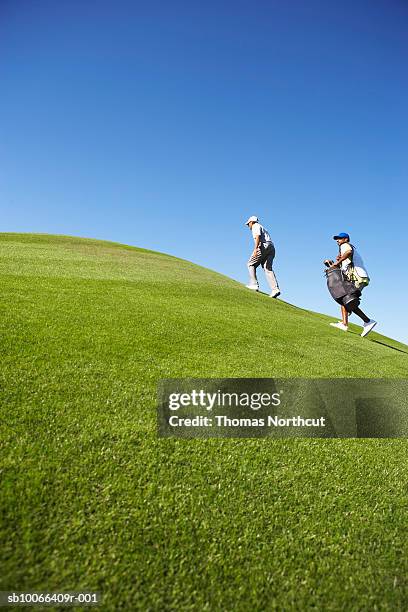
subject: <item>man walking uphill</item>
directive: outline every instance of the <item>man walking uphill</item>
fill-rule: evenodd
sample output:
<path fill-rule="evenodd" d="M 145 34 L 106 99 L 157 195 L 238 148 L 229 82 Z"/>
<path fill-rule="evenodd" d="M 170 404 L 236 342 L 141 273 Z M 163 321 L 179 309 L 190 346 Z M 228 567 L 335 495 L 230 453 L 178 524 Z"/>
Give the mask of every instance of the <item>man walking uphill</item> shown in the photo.
<path fill-rule="evenodd" d="M 350 242 L 350 237 L 348 233 L 342 232 L 332 237 L 336 241 L 339 247 L 339 254 L 337 255 L 336 262 L 332 262 L 331 268 L 341 267 L 347 279 L 351 281 L 361 291 L 368 285 L 370 280 L 363 261 L 361 257 L 355 248 Z M 363 312 L 359 308 L 355 308 L 350 312 L 353 312 L 363 320 L 363 330 L 360 336 L 365 337 L 374 328 L 377 322 L 371 319 Z M 330 325 L 343 331 L 348 331 L 348 321 L 349 313 L 346 307 L 341 305 L 342 320 L 336 323 L 330 323 Z"/>
<path fill-rule="evenodd" d="M 257 291 L 259 290 L 259 286 L 256 273 L 256 268 L 260 265 L 263 267 L 266 277 L 271 289 L 270 297 L 277 298 L 280 294 L 278 283 L 272 267 L 273 262 L 275 255 L 275 247 L 268 232 L 259 222 L 258 217 L 252 216 L 247 220 L 246 224 L 251 231 L 254 239 L 254 249 L 248 263 L 248 268 L 250 279 L 250 283 L 246 286 L 250 289 Z"/>

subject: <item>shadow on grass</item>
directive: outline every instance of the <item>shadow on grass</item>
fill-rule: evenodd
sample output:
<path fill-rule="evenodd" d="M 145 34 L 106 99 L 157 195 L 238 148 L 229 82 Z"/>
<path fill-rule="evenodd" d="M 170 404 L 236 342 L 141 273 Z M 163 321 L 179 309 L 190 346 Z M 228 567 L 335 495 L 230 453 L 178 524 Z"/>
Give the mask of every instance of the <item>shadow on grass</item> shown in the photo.
<path fill-rule="evenodd" d="M 396 351 L 406 354 L 408 354 L 408 351 L 403 350 L 399 348 L 395 347 L 385 343 L 378 340 L 372 339 L 371 341 L 377 344 L 379 344 Z"/>
<path fill-rule="evenodd" d="M 367 340 L 369 340 L 374 343 L 378 344 L 404 354 L 408 354 L 408 351 L 398 348 L 386 343 L 367 336 Z M 355 336 L 361 336 L 361 335 L 360 331 L 356 331 L 352 329 L 349 329 L 348 334 Z"/>
<path fill-rule="evenodd" d="M 279 303 L 284 304 L 288 307 L 291 308 L 310 314 L 320 314 L 318 313 L 314 313 L 311 311 L 307 309 L 297 306 L 286 301 L 280 297 L 274 298 L 270 298 L 270 294 L 263 291 L 258 291 L 256 292 L 258 295 L 262 295 L 271 299 L 271 302 L 275 302 Z"/>
<path fill-rule="evenodd" d="M 367 336 L 367 340 L 369 340 L 374 343 L 378 344 L 404 354 L 408 354 L 408 351 L 396 347 L 376 339 Z M 359 331 L 349 330 L 350 334 L 359 336 L 361 335 Z"/>

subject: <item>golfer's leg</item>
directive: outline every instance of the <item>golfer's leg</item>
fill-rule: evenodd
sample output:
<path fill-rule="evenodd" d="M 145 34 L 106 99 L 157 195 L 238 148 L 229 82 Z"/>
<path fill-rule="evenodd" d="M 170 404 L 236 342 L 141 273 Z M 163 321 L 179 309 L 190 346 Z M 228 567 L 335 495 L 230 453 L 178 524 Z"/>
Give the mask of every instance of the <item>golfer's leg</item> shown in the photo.
<path fill-rule="evenodd" d="M 249 285 L 259 287 L 259 283 L 258 282 L 256 273 L 256 269 L 259 265 L 261 261 L 261 257 L 262 256 L 259 255 L 255 256 L 251 256 L 247 264 L 250 279 L 249 284 Z"/>
<path fill-rule="evenodd" d="M 342 322 L 345 326 L 348 326 L 348 313 L 347 309 L 343 306 L 341 306 Z"/>
<path fill-rule="evenodd" d="M 370 318 L 366 316 L 364 312 L 358 307 L 356 307 L 351 311 L 355 314 L 360 318 L 362 319 L 364 323 L 368 323 L 370 322 Z"/>
<path fill-rule="evenodd" d="M 272 292 L 279 291 L 279 287 L 277 279 L 275 274 L 273 270 L 273 264 L 275 253 L 275 249 L 273 248 L 267 255 L 262 265 L 266 276 L 267 280 Z"/>

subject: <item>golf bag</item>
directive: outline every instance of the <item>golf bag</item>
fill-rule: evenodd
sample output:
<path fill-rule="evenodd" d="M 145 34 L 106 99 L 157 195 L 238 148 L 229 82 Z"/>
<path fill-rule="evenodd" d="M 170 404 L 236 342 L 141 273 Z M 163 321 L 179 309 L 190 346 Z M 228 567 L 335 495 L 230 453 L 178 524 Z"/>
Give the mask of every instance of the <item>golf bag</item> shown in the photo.
<path fill-rule="evenodd" d="M 327 279 L 327 285 L 329 292 L 335 301 L 346 308 L 349 313 L 353 312 L 355 308 L 359 308 L 361 292 L 352 282 L 347 279 L 341 269 L 337 268 L 333 268 L 325 271 Z"/>

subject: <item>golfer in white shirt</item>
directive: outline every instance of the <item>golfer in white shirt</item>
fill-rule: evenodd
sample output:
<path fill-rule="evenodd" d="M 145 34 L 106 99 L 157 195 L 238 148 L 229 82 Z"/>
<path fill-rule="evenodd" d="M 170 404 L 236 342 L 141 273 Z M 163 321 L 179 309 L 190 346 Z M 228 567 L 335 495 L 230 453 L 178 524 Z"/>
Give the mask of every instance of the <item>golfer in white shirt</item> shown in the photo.
<path fill-rule="evenodd" d="M 346 276 L 349 276 L 350 267 L 353 267 L 363 282 L 364 281 L 369 282 L 369 276 L 367 272 L 362 258 L 357 251 L 354 246 L 350 244 L 350 237 L 348 233 L 342 232 L 332 238 L 336 241 L 339 247 L 339 253 L 332 267 L 341 267 Z M 377 323 L 375 320 L 371 319 L 363 312 L 358 307 L 352 311 L 363 320 L 363 330 L 360 336 L 364 337 L 374 328 Z M 336 323 L 330 323 L 330 325 L 344 331 L 348 331 L 348 323 L 349 313 L 345 307 L 341 305 L 342 320 Z M 365 287 L 364 283 L 359 287 L 361 291 Z"/>
<path fill-rule="evenodd" d="M 280 291 L 276 277 L 272 267 L 275 255 L 275 248 L 268 231 L 259 223 L 258 216 L 250 216 L 245 225 L 251 230 L 254 241 L 254 249 L 250 258 L 247 264 L 250 278 L 250 282 L 247 286 L 249 289 L 259 291 L 259 285 L 256 273 L 256 268 L 260 265 L 263 267 L 268 283 L 271 289 L 270 297 L 276 298 L 280 295 Z"/>

